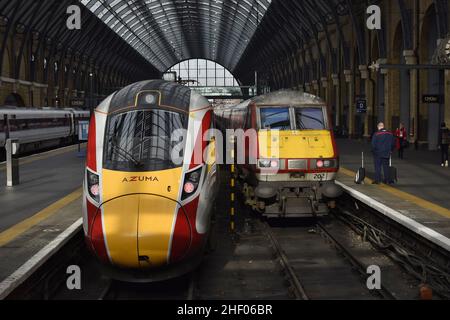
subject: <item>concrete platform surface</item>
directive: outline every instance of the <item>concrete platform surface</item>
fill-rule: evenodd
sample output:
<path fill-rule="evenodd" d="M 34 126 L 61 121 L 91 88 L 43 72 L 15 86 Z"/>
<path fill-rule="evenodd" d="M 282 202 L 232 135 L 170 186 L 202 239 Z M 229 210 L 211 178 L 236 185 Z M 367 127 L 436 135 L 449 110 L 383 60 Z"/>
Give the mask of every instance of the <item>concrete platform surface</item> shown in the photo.
<path fill-rule="evenodd" d="M 54 214 L 31 227 L 7 243 L 0 246 L 0 299 L 4 297 L 23 282 L 29 275 L 45 261 L 75 233 L 81 230 L 82 225 L 81 220 L 81 198 L 78 197 L 65 206 L 56 211 Z"/>
<path fill-rule="evenodd" d="M 10 188 L 6 187 L 6 172 L 4 163 L 0 163 L 0 295 L 5 294 L 26 276 L 30 272 L 43 261 L 64 242 L 71 227 L 77 230 L 81 228 L 81 207 L 82 183 L 85 157 L 80 157 L 77 146 L 71 146 L 19 159 L 20 161 L 20 185 Z"/>
<path fill-rule="evenodd" d="M 81 187 L 83 178 L 84 170 L 85 158 L 78 156 L 78 146 L 68 147 L 24 158 L 20 160 L 20 185 L 10 188 L 6 187 L 6 172 L 4 164 L 0 164 L 0 243 L 2 246 L 1 233 L 6 230 L 41 211 L 62 198 L 73 192 Z M 81 189 L 78 193 L 81 195 Z"/>
<path fill-rule="evenodd" d="M 405 151 L 405 160 L 399 160 L 396 152 L 394 152 L 393 161 L 393 165 L 398 168 L 399 182 L 393 187 L 399 190 L 421 198 L 444 208 L 450 209 L 450 168 L 442 168 L 440 165 L 440 152 L 427 151 L 423 150 L 416 151 L 411 147 Z M 373 157 L 371 151 L 371 145 L 367 142 L 363 142 L 355 140 L 338 139 L 338 145 L 341 157 L 341 166 L 352 171 L 357 171 L 361 164 L 361 152 L 364 151 L 367 176 L 374 179 L 374 166 Z"/>

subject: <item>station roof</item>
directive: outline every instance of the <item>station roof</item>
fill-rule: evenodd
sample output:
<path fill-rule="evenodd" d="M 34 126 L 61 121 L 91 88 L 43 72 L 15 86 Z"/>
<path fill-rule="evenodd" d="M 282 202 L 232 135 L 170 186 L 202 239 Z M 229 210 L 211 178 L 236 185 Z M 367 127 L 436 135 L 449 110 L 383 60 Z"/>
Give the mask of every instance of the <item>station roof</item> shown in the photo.
<path fill-rule="evenodd" d="M 136 80 L 159 76 L 158 70 L 125 42 L 122 38 L 112 31 L 100 20 L 80 4 L 82 11 L 81 20 L 82 30 L 69 30 L 66 24 L 68 16 L 67 11 L 68 7 L 77 3 L 71 0 L 38 0 L 34 1 L 12 0 L 0 0 L 0 27 L 4 33 L 23 34 L 23 37 L 17 37 L 19 42 L 22 39 L 27 42 L 35 55 L 43 54 L 46 60 L 65 62 L 59 59 L 65 56 L 72 56 L 83 61 L 88 65 L 94 65 L 94 60 L 99 61 L 124 75 L 128 75 L 130 80 Z M 4 40 L 0 50 L 5 50 L 6 40 Z M 25 52 L 23 44 L 17 46 L 17 51 L 21 46 L 21 51 Z M 12 76 L 19 77 L 18 73 Z"/>
<path fill-rule="evenodd" d="M 218 62 L 229 69 L 233 70 L 252 38 L 260 22 L 263 18 L 272 0 L 228 0 L 224 1 L 214 0 L 119 0 L 98 1 L 94 0 L 80 0 L 84 5 L 119 35 L 154 66 L 161 71 L 165 71 L 180 61 L 195 58 L 204 58 Z"/>
<path fill-rule="evenodd" d="M 253 71 L 267 67 L 278 57 L 287 56 L 314 41 L 319 48 L 319 35 L 322 31 L 328 39 L 328 48 L 332 48 L 328 26 L 342 23 L 339 18 L 345 16 L 356 17 L 367 4 L 366 0 L 77 0 L 40 0 L 34 1 L 12 0 L 0 0 L 0 27 L 3 21 L 14 21 L 28 29 L 38 32 L 41 42 L 53 40 L 57 43 L 57 50 L 69 50 L 101 60 L 118 61 L 113 67 L 122 68 L 125 73 L 140 74 L 139 78 L 147 78 L 166 71 L 179 62 L 190 59 L 208 59 L 216 62 L 227 68 L 243 83 L 253 83 Z M 78 32 L 73 32 L 65 28 L 67 16 L 66 10 L 68 6 L 75 3 L 82 4 L 82 11 L 83 28 Z M 360 46 L 360 56 L 364 56 L 364 47 Z M 349 59 L 344 49 L 345 62 Z M 134 70 L 128 70 L 131 64 Z M 319 61 L 323 62 L 323 56 Z"/>

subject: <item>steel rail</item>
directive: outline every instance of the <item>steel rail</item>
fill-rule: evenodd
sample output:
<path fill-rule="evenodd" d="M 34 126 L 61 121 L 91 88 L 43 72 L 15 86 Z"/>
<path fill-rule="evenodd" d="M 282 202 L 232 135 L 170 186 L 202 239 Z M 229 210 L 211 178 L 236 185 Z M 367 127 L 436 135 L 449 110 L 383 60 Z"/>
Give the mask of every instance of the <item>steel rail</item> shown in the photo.
<path fill-rule="evenodd" d="M 317 225 L 323 235 L 336 247 L 353 266 L 357 268 L 357 270 L 363 277 L 367 277 L 367 266 L 363 263 L 350 252 L 343 244 L 339 242 L 325 226 L 319 221 Z M 397 300 L 394 294 L 391 293 L 386 287 L 381 284 L 381 289 L 376 291 L 377 293 L 381 295 L 383 299 Z"/>
<path fill-rule="evenodd" d="M 269 225 L 266 223 L 259 222 L 263 231 L 267 236 L 272 245 L 273 250 L 274 249 L 275 253 L 279 259 L 279 263 L 285 272 L 289 282 L 291 286 L 290 289 L 296 300 L 310 300 L 302 284 L 291 265 L 289 260 L 287 256 L 272 231 Z"/>

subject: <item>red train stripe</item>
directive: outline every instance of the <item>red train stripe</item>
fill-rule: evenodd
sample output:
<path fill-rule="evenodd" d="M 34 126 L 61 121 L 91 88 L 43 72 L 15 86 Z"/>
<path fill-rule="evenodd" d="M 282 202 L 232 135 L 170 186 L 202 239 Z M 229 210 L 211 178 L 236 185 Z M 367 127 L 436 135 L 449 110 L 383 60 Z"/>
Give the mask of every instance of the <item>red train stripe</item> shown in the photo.
<path fill-rule="evenodd" d="M 87 152 L 87 157 L 86 161 L 87 167 L 91 170 L 95 172 L 97 171 L 96 149 L 96 129 L 95 114 L 93 114 L 90 120 L 89 129 L 88 141 Z"/>
<path fill-rule="evenodd" d="M 88 239 L 90 243 L 91 247 L 96 255 L 103 261 L 108 263 L 109 259 L 107 253 L 106 245 L 104 239 L 103 231 L 102 226 L 102 220 L 101 209 L 98 209 L 97 213 L 97 207 L 95 206 L 87 199 L 88 226 Z"/>
<path fill-rule="evenodd" d="M 182 208 L 179 209 L 172 240 L 171 254 L 169 259 L 169 263 L 175 263 L 198 253 L 202 247 L 205 239 L 204 235 L 199 234 L 196 229 L 197 208 L 198 208 L 199 199 L 198 197 L 184 206 L 184 213 Z"/>

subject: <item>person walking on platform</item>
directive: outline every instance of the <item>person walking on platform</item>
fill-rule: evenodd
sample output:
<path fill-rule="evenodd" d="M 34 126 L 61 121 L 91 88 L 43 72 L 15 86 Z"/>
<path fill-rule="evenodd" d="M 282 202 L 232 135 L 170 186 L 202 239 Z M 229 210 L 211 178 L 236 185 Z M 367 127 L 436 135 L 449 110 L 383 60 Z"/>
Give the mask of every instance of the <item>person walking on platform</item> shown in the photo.
<path fill-rule="evenodd" d="M 442 123 L 440 129 L 439 140 L 441 152 L 441 160 L 442 158 L 441 166 L 444 167 L 448 167 L 449 165 L 449 155 L 450 135 L 450 130 L 447 128 L 446 123 Z"/>
<path fill-rule="evenodd" d="M 373 135 L 372 142 L 372 151 L 374 156 L 375 168 L 375 180 L 372 184 L 379 184 L 383 182 L 387 184 L 394 182 L 389 180 L 389 161 L 393 151 L 396 146 L 396 140 L 393 134 L 385 129 L 384 123 L 378 123 L 378 131 Z M 384 181 L 382 178 L 382 168 L 384 173 Z"/>
<path fill-rule="evenodd" d="M 408 141 L 407 140 L 407 134 L 405 126 L 401 123 L 399 128 L 395 131 L 396 143 L 396 147 L 398 151 L 399 157 L 402 161 L 404 158 L 404 151 L 407 146 Z"/>

